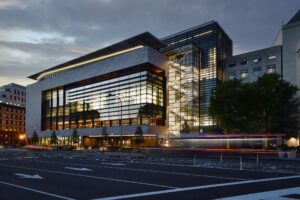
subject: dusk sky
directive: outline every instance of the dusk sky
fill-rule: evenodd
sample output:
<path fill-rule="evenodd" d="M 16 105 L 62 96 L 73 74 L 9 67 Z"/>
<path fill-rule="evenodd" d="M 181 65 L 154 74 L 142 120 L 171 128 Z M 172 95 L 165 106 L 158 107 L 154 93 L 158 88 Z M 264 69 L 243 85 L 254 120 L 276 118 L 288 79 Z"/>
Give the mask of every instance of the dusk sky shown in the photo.
<path fill-rule="evenodd" d="M 25 77 L 83 55 L 143 32 L 148 31 L 160 38 L 212 20 L 217 20 L 234 42 L 234 54 L 237 54 L 270 46 L 282 24 L 287 22 L 300 8 L 300 0 L 0 0 L 0 85 L 12 82 L 25 85 L 35 82 Z"/>

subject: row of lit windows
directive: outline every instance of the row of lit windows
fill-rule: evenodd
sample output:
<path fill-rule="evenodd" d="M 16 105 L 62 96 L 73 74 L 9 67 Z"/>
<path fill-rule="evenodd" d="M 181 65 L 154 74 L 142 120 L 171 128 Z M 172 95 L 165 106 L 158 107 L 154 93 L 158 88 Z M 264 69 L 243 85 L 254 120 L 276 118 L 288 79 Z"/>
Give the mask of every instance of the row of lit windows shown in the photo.
<path fill-rule="evenodd" d="M 254 77 L 258 77 L 262 75 L 262 68 L 260 67 L 257 67 L 253 68 L 253 75 Z M 275 73 L 276 71 L 276 66 L 275 64 L 273 65 L 268 65 L 266 69 L 266 72 L 264 72 L 268 74 L 272 73 Z M 243 79 L 248 78 L 249 74 L 249 70 L 248 69 L 244 69 L 240 71 L 240 78 Z M 232 71 L 228 73 L 228 79 L 231 80 L 238 78 L 236 72 Z"/>
<path fill-rule="evenodd" d="M 25 132 L 25 128 L 23 127 L 15 127 L 11 128 L 13 127 L 5 126 L 1 127 L 1 123 L 0 126 L 0 130 L 3 131 L 20 131 Z"/>
<path fill-rule="evenodd" d="M 25 127 L 25 121 L 24 120 L 20 120 L 6 119 L 1 119 L 0 122 L 0 124 L 18 124 L 20 126 L 24 125 Z"/>
<path fill-rule="evenodd" d="M 25 116 L 23 115 L 19 116 L 21 115 L 6 114 L 2 113 L 2 116 L 0 112 L 0 114 L 0 120 L 3 119 L 15 119 L 24 120 L 25 122 Z"/>
<path fill-rule="evenodd" d="M 115 78 L 70 89 L 62 90 L 50 90 L 44 93 L 43 98 L 43 130 L 56 129 L 90 127 L 113 126 L 120 123 L 131 124 L 139 123 L 163 124 L 164 116 L 164 77 L 145 71 L 136 73 Z M 124 121 L 125 119 L 129 119 L 128 123 Z"/>
<path fill-rule="evenodd" d="M 3 111 L 1 112 L 7 111 L 8 112 L 21 113 L 25 113 L 25 110 L 23 109 L 10 107 L 4 106 L 0 106 L 0 112 Z"/>
<path fill-rule="evenodd" d="M 259 56 L 259 58 L 250 59 L 248 60 L 244 60 L 240 61 L 239 65 L 240 64 L 241 65 L 245 65 L 253 63 L 257 63 L 261 61 L 262 60 Z M 275 55 L 271 55 L 266 57 L 268 58 L 266 59 L 271 60 L 275 59 L 278 57 Z M 233 67 L 237 65 L 236 63 L 233 63 L 229 64 L 229 67 Z"/>

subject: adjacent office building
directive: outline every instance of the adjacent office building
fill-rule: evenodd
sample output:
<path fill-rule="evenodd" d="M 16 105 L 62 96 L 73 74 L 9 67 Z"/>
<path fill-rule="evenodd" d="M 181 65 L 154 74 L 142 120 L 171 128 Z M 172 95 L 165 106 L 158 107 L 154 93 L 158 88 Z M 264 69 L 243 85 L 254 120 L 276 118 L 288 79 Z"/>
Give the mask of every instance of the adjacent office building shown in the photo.
<path fill-rule="evenodd" d="M 265 73 L 276 73 L 280 74 L 282 78 L 290 82 L 300 88 L 300 19 L 300 9 L 286 24 L 282 26 L 273 42 L 272 46 L 267 48 L 241 54 L 230 57 L 224 64 L 225 74 L 225 80 L 235 79 L 233 78 L 241 79 L 245 82 L 252 82 L 256 80 L 260 76 Z"/>
<path fill-rule="evenodd" d="M 25 134 L 25 99 L 26 97 L 25 88 L 26 87 L 12 83 L 11 84 L 5 85 L 0 87 L 0 145 L 11 145 L 24 144 Z"/>
<path fill-rule="evenodd" d="M 282 79 L 289 81 L 292 84 L 300 88 L 300 9 L 288 22 L 281 27 L 277 34 L 271 47 L 266 48 L 230 57 L 224 64 L 225 74 L 225 80 L 236 79 L 240 79 L 244 82 L 251 82 L 256 81 L 258 77 L 265 73 L 276 73 L 281 75 Z M 300 146 L 300 136 L 298 132 L 298 138 L 294 138 L 288 141 L 289 145 L 296 146 Z"/>
<path fill-rule="evenodd" d="M 42 139 L 41 144 L 48 144 L 51 133 L 55 130 L 61 144 L 68 144 L 73 129 L 78 129 L 84 146 L 96 146 L 100 144 L 121 145 L 134 145 L 135 132 L 139 126 L 143 129 L 146 146 L 158 144 L 154 141 L 161 141 L 171 138 L 178 138 L 196 136 L 202 133 L 215 132 L 217 125 L 214 120 L 208 116 L 208 110 L 211 92 L 217 85 L 228 79 L 241 78 L 245 82 L 251 82 L 264 73 L 279 73 L 285 79 L 300 86 L 299 65 L 300 16 L 299 11 L 281 30 L 272 47 L 234 56 L 232 56 L 232 41 L 219 24 L 214 21 L 159 39 L 147 32 L 133 37 L 97 51 L 30 76 L 37 82 L 28 86 L 27 91 L 26 133 L 30 136 L 35 130 Z"/>
<path fill-rule="evenodd" d="M 277 35 L 273 43 L 273 47 L 275 45 L 281 45 L 282 47 L 282 60 L 283 70 L 282 72 L 283 78 L 300 88 L 300 33 L 300 9 L 286 24 L 282 26 Z"/>
<path fill-rule="evenodd" d="M 282 46 L 275 46 L 267 48 L 233 56 L 227 59 L 224 65 L 225 73 L 224 72 L 225 80 L 240 79 L 244 82 L 252 82 L 256 81 L 258 77 L 262 76 L 265 73 L 269 74 L 270 73 L 277 73 L 282 76 L 283 67 L 282 62 Z"/>

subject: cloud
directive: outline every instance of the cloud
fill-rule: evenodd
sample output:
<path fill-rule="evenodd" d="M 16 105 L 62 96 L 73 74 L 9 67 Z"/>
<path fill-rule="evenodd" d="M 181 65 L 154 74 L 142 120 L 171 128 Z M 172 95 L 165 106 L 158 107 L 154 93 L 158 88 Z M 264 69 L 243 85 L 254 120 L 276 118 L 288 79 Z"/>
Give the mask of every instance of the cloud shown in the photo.
<path fill-rule="evenodd" d="M 114 43 L 145 31 L 149 31 L 158 37 L 162 37 L 212 20 L 217 20 L 234 42 L 235 52 L 240 53 L 266 47 L 271 44 L 283 20 L 287 21 L 300 6 L 300 0 L 254 0 L 250 1 L 230 0 L 184 0 L 84 0 L 66 0 L 62 1 L 50 0 L 0 0 L 0 73 L 1 77 L 8 76 L 13 77 L 17 76 L 19 83 L 28 83 L 27 76 Z"/>
<path fill-rule="evenodd" d="M 0 9 L 3 9 L 15 7 L 20 8 L 24 8 L 26 7 L 23 1 L 22 3 L 20 0 L 0 0 Z"/>

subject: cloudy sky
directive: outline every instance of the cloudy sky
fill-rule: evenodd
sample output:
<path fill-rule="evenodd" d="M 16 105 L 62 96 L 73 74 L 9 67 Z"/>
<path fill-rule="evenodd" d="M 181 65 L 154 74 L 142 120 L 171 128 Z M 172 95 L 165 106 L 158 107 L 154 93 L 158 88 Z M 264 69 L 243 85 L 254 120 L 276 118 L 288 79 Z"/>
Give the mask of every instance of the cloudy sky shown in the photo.
<path fill-rule="evenodd" d="M 25 85 L 35 82 L 25 77 L 40 71 L 96 50 L 145 31 L 149 31 L 159 38 L 212 20 L 218 21 L 234 42 L 234 54 L 241 53 L 270 46 L 277 32 L 283 23 L 287 22 L 300 8 L 300 0 L 0 0 L 0 85 L 12 82 Z"/>

